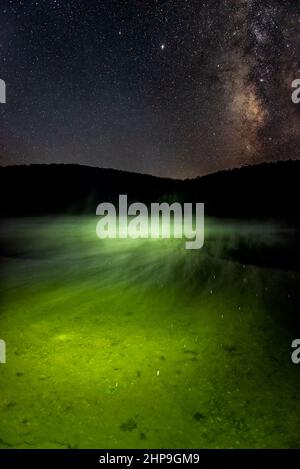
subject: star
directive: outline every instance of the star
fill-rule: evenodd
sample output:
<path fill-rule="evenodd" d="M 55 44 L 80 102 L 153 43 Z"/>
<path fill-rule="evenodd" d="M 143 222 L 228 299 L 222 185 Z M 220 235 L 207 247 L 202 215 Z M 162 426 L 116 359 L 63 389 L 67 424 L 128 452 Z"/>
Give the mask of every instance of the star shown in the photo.
<path fill-rule="evenodd" d="M 299 106 L 290 106 L 290 86 L 299 76 L 299 5 L 291 0 L 204 1 L 180 0 L 158 2 L 144 0 L 140 8 L 128 8 L 129 2 L 118 0 L 111 2 L 77 2 L 73 0 L 31 1 L 26 8 L 24 0 L 3 0 L 0 36 L 0 78 L 6 82 L 10 91 L 6 105 L 0 105 L 0 164 L 39 163 L 76 163 L 141 172 L 170 177 L 192 177 L 227 168 L 264 161 L 293 158 L 300 159 L 299 134 Z"/>

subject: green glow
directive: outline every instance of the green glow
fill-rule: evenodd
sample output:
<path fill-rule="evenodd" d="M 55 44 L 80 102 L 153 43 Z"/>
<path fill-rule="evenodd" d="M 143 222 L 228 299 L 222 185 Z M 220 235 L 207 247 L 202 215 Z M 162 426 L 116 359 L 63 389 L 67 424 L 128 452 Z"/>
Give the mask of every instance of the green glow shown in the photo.
<path fill-rule="evenodd" d="M 184 250 L 183 240 L 145 239 L 99 240 L 95 234 L 95 218 L 74 218 L 18 220 L 7 222 L 2 229 L 0 238 L 10 245 L 10 254 L 3 260 L 1 290 L 0 336 L 7 343 L 7 365 L 0 365 L 0 447 L 33 448 L 142 448 L 164 447 L 171 448 L 284 447 L 299 446 L 298 433 L 300 413 L 295 396 L 300 383 L 299 369 L 289 363 L 290 334 L 286 324 L 279 320 L 279 312 L 286 308 L 286 294 L 282 285 L 288 284 L 291 290 L 295 274 L 243 265 L 226 259 L 226 251 L 239 242 L 237 233 L 253 242 L 276 243 L 274 227 L 224 223 L 211 220 L 206 227 L 206 245 L 197 252 Z"/>

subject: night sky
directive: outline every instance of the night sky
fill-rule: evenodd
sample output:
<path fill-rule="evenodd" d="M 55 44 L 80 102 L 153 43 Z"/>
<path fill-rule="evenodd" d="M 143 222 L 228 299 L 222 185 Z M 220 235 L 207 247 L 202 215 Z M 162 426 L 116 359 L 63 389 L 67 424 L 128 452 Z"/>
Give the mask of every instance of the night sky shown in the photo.
<path fill-rule="evenodd" d="M 291 102 L 291 82 L 300 76 L 300 0 L 152 0 L 22 0 L 0 0 L 0 78 L 6 81 L 8 103 L 0 105 L 0 164 L 61 163 L 75 163 L 114 168 L 171 177 L 192 177 L 221 169 L 264 161 L 300 158 L 300 107 Z"/>

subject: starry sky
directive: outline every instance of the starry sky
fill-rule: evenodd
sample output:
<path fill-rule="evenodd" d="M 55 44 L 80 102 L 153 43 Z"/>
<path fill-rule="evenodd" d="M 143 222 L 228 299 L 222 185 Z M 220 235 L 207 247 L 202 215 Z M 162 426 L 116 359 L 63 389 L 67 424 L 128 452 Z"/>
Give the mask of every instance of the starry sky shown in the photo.
<path fill-rule="evenodd" d="M 300 77 L 300 0 L 34 0 L 0 0 L 0 78 L 6 81 L 8 103 L 0 105 L 0 165 L 40 163 L 77 163 L 179 178 L 194 177 L 222 169 L 260 162 L 300 158 L 300 106 L 291 102 L 292 81 Z"/>

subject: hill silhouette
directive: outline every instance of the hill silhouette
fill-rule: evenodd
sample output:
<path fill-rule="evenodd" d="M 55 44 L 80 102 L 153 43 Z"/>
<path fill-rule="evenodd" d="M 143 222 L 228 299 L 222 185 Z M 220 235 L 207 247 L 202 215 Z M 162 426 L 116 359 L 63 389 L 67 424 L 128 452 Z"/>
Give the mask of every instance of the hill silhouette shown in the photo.
<path fill-rule="evenodd" d="M 52 214 L 94 214 L 98 203 L 105 201 L 117 202 L 119 194 L 127 194 L 129 201 L 140 201 L 148 204 L 157 201 L 204 202 L 207 214 L 217 216 L 247 218 L 280 218 L 297 221 L 300 217 L 298 210 L 300 161 L 288 161 L 243 167 L 239 169 L 222 171 L 194 179 L 180 180 L 161 178 L 148 175 L 115 170 L 76 165 L 49 165 L 9 166 L 0 168 L 1 216 L 18 216 Z"/>

